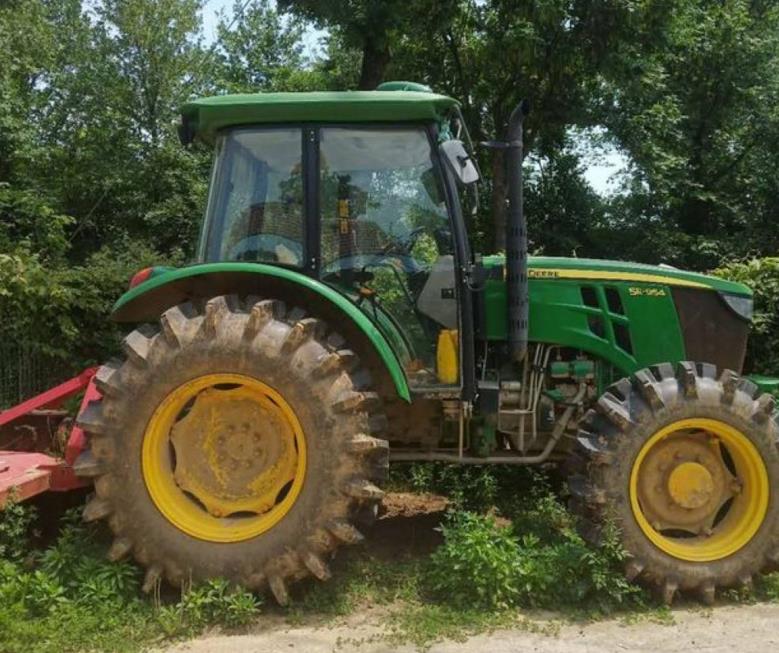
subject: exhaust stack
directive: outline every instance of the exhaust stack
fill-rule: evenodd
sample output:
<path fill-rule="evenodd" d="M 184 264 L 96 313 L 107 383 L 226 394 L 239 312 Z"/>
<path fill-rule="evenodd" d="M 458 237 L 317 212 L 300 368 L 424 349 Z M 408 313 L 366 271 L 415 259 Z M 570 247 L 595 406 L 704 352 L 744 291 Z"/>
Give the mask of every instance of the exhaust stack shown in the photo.
<path fill-rule="evenodd" d="M 508 186 L 508 196 L 509 204 L 506 225 L 506 278 L 507 300 L 507 330 L 510 358 L 516 362 L 522 362 L 527 352 L 529 325 L 529 311 L 527 229 L 523 206 L 523 122 L 530 109 L 526 100 L 521 100 L 513 111 L 509 119 L 507 148 Z"/>

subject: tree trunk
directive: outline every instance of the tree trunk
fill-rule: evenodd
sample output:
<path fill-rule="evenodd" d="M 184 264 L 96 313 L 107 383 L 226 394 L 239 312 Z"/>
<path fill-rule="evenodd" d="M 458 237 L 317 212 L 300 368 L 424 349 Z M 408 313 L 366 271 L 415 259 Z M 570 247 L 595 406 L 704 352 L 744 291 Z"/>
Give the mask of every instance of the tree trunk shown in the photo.
<path fill-rule="evenodd" d="M 363 52 L 360 78 L 358 86 L 358 90 L 373 90 L 382 82 L 386 68 L 390 61 L 391 56 L 388 44 L 385 42 L 380 44 L 373 40 L 368 40 L 363 47 Z"/>
<path fill-rule="evenodd" d="M 491 207 L 494 229 L 493 240 L 495 252 L 505 252 L 506 244 L 506 232 L 508 180 L 504 152 L 503 150 L 494 150 L 492 154 L 492 186 Z"/>

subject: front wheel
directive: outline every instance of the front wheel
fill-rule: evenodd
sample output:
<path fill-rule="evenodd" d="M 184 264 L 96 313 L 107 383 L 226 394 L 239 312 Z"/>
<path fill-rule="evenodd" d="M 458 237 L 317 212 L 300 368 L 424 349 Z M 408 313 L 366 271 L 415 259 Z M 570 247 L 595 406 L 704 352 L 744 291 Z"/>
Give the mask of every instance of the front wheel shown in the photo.
<path fill-rule="evenodd" d="M 707 603 L 713 602 L 717 588 L 751 584 L 753 576 L 779 561 L 779 427 L 771 395 L 758 396 L 756 385 L 727 370 L 718 377 L 713 365 L 684 362 L 677 365 L 661 364 L 642 371 L 611 386 L 582 421 L 575 461 L 580 471 L 569 482 L 574 505 L 591 535 L 610 518 L 620 527 L 624 549 L 628 552 L 627 575 L 657 588 L 669 604 L 678 591 L 695 591 Z"/>
<path fill-rule="evenodd" d="M 374 512 L 382 493 L 377 484 L 387 471 L 387 442 L 371 434 L 381 423 L 379 397 L 367 387 L 368 376 L 346 344 L 320 321 L 272 299 L 242 301 L 232 296 L 213 297 L 200 308 L 187 303 L 165 311 L 158 328 L 142 328 L 131 333 L 124 342 L 125 360 L 103 366 L 95 378 L 103 399 L 90 404 L 77 420 L 88 434 L 90 448 L 76 464 L 80 471 L 94 476 L 96 497 L 84 508 L 85 520 L 106 518 L 116 538 L 108 556 L 117 559 L 131 553 L 147 570 L 144 588 L 149 591 L 162 576 L 175 585 L 219 576 L 251 588 L 269 587 L 280 603 L 288 601 L 287 583 L 310 574 L 325 580 L 329 575 L 327 559 L 339 544 L 358 542 L 362 536 L 353 523 L 359 515 Z"/>

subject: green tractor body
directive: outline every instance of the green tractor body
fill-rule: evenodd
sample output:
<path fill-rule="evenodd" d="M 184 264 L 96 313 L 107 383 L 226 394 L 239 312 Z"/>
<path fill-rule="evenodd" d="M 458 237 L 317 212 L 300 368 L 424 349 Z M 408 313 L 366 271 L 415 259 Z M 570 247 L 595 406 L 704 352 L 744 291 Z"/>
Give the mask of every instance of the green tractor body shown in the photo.
<path fill-rule="evenodd" d="M 571 258 L 529 257 L 530 344 L 547 344 L 576 352 L 574 359 L 553 361 L 549 369 L 552 378 L 565 379 L 564 370 L 578 370 L 569 377 L 575 383 L 585 369 L 594 380 L 593 389 L 599 396 L 611 382 L 657 363 L 708 360 L 722 369 L 741 370 L 745 354 L 752 308 L 752 291 L 745 286 L 715 277 L 668 268 L 620 262 Z M 284 282 L 304 292 L 312 292 L 357 325 L 380 358 L 399 398 L 407 401 L 430 390 L 412 394 L 406 366 L 414 360 L 402 324 L 384 317 L 387 313 L 366 303 L 358 307 L 349 293 L 289 269 L 264 263 L 221 262 L 194 265 L 179 269 L 157 268 L 146 282 L 128 291 L 116 304 L 113 318 L 125 322 L 151 321 L 169 307 L 194 297 L 227 292 L 250 293 L 265 284 Z M 476 346 L 500 347 L 506 344 L 507 316 L 504 256 L 485 257 L 486 280 L 474 299 Z M 774 379 L 759 377 L 754 381 L 768 392 L 774 388 Z"/>
<path fill-rule="evenodd" d="M 773 388 L 774 380 L 741 378 L 752 311 L 752 291 L 743 285 L 675 268 L 573 258 L 527 257 L 520 170 L 513 168 L 506 256 L 479 257 L 471 249 L 460 199 L 479 178 L 456 101 L 401 83 L 370 92 L 262 94 L 208 98 L 184 106 L 180 134 L 185 143 L 197 140 L 214 145 L 216 154 L 197 264 L 180 269 L 154 268 L 116 303 L 113 318 L 124 323 L 159 322 L 158 329 L 141 328 L 127 337 L 124 364 L 101 371 L 104 402 L 82 421 L 104 470 L 90 514 L 109 517 L 117 535 L 116 554 L 132 552 L 148 569 L 147 586 L 163 575 L 171 581 L 220 574 L 254 587 L 268 586 L 282 603 L 288 599 L 287 582 L 307 574 L 327 578 L 326 559 L 338 544 L 359 540 L 356 519 L 374 513 L 387 460 L 521 464 L 569 460 L 572 506 L 595 527 L 612 517 L 624 528 L 630 575 L 658 587 L 669 602 L 677 590 L 693 590 L 709 601 L 718 587 L 745 582 L 779 555 L 776 435 L 773 399 L 759 390 Z M 508 161 L 521 161 L 521 108 L 511 124 Z M 129 523 L 160 534 L 150 543 Z M 115 467 L 115 459 L 139 460 L 135 468 Z M 137 487 L 118 499 L 117 486 Z"/>

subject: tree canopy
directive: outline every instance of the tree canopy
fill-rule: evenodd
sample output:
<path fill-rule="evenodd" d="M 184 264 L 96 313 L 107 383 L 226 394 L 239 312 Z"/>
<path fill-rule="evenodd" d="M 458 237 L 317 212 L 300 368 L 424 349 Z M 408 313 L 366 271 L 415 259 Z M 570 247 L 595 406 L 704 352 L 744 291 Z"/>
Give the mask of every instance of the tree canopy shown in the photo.
<path fill-rule="evenodd" d="M 203 13 L 212 10 L 204 0 L 7 0 L 0 5 L 0 283 L 9 288 L 26 274 L 52 296 L 66 296 L 47 285 L 93 265 L 112 280 L 128 274 L 133 260 L 182 261 L 192 257 L 203 210 L 211 154 L 203 148 L 182 149 L 174 129 L 179 105 L 195 96 L 227 92 L 371 88 L 391 78 L 418 81 L 459 99 L 470 131 L 476 141 L 505 138 L 508 115 L 522 97 L 532 105 L 526 133 L 527 210 L 533 251 L 551 254 L 625 258 L 709 270 L 735 261 L 777 255 L 779 176 L 779 7 L 770 0 L 469 0 L 378 1 L 238 0 L 221 14 L 214 36 L 204 36 Z M 470 226 L 478 250 L 487 253 L 502 250 L 508 174 L 502 154 L 479 149 L 484 199 Z M 587 173 L 599 151 L 626 162 L 612 191 L 591 186 Z"/>

